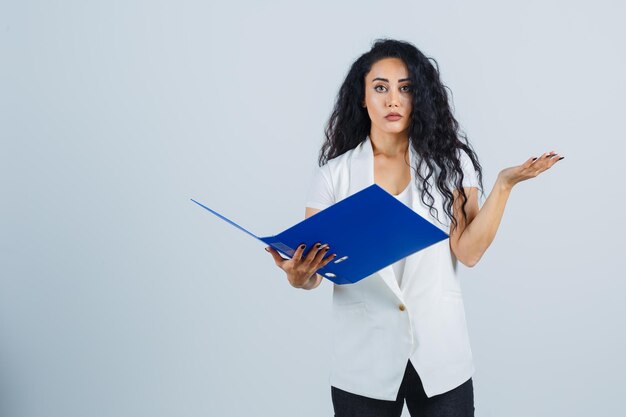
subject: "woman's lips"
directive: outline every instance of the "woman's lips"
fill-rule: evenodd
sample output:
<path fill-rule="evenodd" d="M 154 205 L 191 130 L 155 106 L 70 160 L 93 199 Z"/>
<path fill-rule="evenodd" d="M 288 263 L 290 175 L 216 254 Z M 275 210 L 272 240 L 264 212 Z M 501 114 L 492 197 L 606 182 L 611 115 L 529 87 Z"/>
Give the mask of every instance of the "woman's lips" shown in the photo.
<path fill-rule="evenodd" d="M 391 116 L 386 116 L 385 118 L 390 121 L 396 121 L 402 118 L 402 116 L 396 115 L 389 115 Z"/>

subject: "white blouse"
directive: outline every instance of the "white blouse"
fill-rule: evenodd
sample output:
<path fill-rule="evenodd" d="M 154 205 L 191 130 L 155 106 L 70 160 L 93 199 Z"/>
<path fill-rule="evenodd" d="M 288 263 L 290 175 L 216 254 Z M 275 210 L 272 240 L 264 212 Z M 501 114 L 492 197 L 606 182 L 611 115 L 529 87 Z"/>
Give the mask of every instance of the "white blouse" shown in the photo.
<path fill-rule="evenodd" d="M 404 267 L 406 262 L 406 257 L 392 264 L 392 266 L 399 286 L 401 286 L 401 279 L 404 271 Z M 406 205 L 410 207 L 411 205 L 410 200 L 411 202 L 411 184 L 409 183 L 405 189 L 400 194 L 393 196 Z"/>

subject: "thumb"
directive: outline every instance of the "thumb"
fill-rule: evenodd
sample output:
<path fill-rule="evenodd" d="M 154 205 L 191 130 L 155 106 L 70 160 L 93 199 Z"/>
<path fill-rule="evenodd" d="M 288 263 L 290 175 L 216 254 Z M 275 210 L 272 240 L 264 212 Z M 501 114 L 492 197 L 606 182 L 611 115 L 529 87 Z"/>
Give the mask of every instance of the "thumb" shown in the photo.
<path fill-rule="evenodd" d="M 273 248 L 271 247 L 266 247 L 265 250 L 271 254 L 276 264 L 276 265 L 280 266 L 285 259 Z"/>

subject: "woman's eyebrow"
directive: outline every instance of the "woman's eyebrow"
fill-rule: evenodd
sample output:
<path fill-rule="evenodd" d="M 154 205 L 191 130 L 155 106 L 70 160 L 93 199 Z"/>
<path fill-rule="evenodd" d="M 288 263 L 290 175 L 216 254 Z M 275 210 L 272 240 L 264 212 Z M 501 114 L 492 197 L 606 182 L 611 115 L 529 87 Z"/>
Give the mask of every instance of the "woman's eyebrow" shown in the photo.
<path fill-rule="evenodd" d="M 379 80 L 386 82 L 389 82 L 389 80 L 385 78 L 383 78 L 377 77 L 373 79 L 372 82 Z M 399 79 L 398 82 L 409 81 L 411 80 L 408 78 L 402 78 L 404 79 Z"/>

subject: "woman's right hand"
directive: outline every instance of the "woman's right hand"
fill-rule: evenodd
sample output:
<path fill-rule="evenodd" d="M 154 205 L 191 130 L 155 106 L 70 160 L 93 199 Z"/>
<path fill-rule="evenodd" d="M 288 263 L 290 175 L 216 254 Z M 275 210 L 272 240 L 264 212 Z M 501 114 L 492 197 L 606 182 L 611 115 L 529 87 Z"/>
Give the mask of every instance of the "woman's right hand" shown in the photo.
<path fill-rule="evenodd" d="M 287 275 L 289 283 L 294 287 L 299 288 L 303 288 L 311 278 L 315 279 L 317 270 L 323 267 L 335 258 L 336 254 L 324 257 L 328 253 L 329 247 L 327 244 L 316 243 L 303 258 L 303 254 L 306 245 L 302 244 L 296 249 L 292 258 L 288 259 L 283 258 L 273 247 L 267 247 L 266 249 L 272 256 L 277 266 L 281 268 Z"/>

